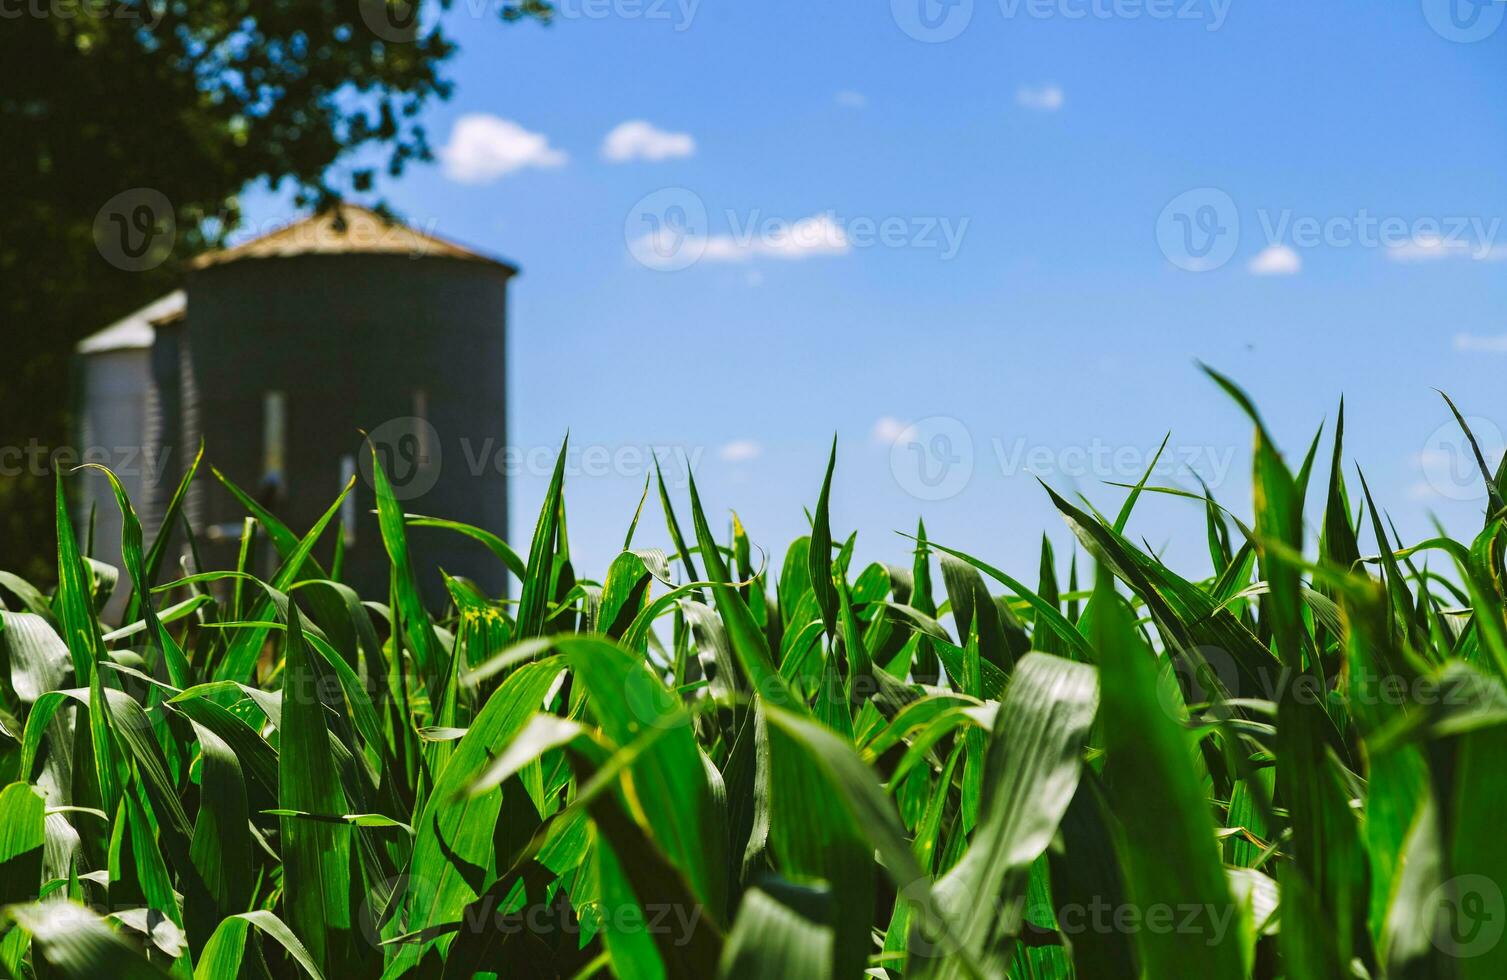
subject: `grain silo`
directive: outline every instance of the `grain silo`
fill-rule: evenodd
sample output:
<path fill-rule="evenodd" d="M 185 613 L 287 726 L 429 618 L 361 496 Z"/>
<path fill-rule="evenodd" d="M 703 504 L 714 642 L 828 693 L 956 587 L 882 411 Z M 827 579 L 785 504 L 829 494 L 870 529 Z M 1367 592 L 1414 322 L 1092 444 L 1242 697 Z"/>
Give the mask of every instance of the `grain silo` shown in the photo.
<path fill-rule="evenodd" d="M 59 461 L 67 465 L 90 462 L 108 466 L 116 475 L 132 501 L 149 542 L 157 533 L 164 503 L 176 485 L 184 463 L 178 453 L 181 386 L 178 365 L 167 360 L 171 348 L 158 345 L 159 333 L 170 333 L 185 318 L 186 294 L 178 289 L 79 342 L 78 346 L 76 434 L 73 456 Z M 120 569 L 121 515 L 110 484 L 102 474 L 87 470 L 81 474 L 82 492 L 77 495 L 77 526 L 87 536 L 92 518 L 93 556 Z M 107 618 L 117 616 L 125 603 L 126 587 L 121 585 L 105 611 Z"/>
<path fill-rule="evenodd" d="M 346 547 L 345 578 L 363 597 L 383 597 L 388 585 L 388 565 L 379 531 L 363 431 L 371 433 L 406 510 L 471 523 L 503 535 L 507 533 L 506 473 L 496 464 L 506 440 L 505 327 L 507 285 L 517 268 L 402 224 L 390 224 L 369 210 L 345 206 L 199 260 L 188 284 L 189 317 L 200 424 L 208 460 L 301 533 L 318 519 L 349 475 L 359 472 L 356 491 L 340 516 Z M 495 595 L 505 588 L 504 572 L 496 558 L 468 539 L 440 531 L 411 533 L 422 584 L 433 605 L 444 601 L 436 567 L 470 578 Z M 237 533 L 243 509 L 225 493 L 208 494 L 204 521 L 227 536 Z"/>

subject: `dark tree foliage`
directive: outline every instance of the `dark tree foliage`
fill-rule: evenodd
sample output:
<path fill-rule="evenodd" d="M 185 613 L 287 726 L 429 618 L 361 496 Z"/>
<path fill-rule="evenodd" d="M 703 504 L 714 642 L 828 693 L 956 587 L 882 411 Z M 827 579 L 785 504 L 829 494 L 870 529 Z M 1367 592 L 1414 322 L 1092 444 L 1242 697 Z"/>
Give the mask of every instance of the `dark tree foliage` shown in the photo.
<path fill-rule="evenodd" d="M 49 453 L 69 442 L 70 353 L 79 338 L 171 289 L 188 257 L 217 244 L 240 221 L 235 196 L 250 183 L 292 181 L 302 205 L 327 205 L 343 194 L 371 192 L 378 175 L 368 161 L 395 178 L 412 162 L 430 159 L 430 146 L 419 116 L 426 103 L 451 94 L 441 69 L 456 48 L 440 28 L 418 28 L 425 0 L 154 0 L 3 0 L 0 4 L 0 140 L 4 161 L 0 192 L 0 322 L 4 339 L 0 393 L 0 567 L 46 580 L 53 548 Z M 496 0 L 486 8 L 507 22 L 527 17 L 548 21 L 551 11 L 545 0 Z"/>

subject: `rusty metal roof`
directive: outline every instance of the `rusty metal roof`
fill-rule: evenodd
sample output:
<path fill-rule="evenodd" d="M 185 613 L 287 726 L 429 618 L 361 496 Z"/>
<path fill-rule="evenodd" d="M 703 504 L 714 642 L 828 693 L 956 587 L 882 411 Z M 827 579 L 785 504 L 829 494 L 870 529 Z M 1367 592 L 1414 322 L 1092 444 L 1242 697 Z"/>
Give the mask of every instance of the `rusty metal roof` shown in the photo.
<path fill-rule="evenodd" d="M 419 228 L 399 222 L 390 222 L 369 208 L 343 203 L 336 208 L 311 216 L 235 246 L 200 256 L 192 262 L 193 268 L 203 268 L 248 258 L 270 258 L 317 254 L 398 254 L 416 257 L 444 257 L 486 263 L 516 274 L 517 268 L 511 264 L 483 254 Z"/>

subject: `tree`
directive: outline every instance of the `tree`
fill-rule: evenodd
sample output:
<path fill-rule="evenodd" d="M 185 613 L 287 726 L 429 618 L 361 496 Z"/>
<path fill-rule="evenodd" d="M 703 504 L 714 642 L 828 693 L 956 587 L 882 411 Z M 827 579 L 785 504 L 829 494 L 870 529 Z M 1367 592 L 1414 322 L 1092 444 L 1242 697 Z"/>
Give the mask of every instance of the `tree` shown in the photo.
<path fill-rule="evenodd" d="M 253 182 L 293 183 L 300 205 L 327 206 L 342 196 L 374 191 L 376 168 L 347 162 L 385 157 L 385 174 L 396 178 L 412 162 L 432 159 L 419 111 L 452 91 L 440 70 L 456 49 L 441 28 L 420 28 L 437 4 L 429 0 L 0 0 L 0 63 L 8 67 L 0 95 L 0 143 L 6 154 L 6 177 L 0 184 L 0 318 L 4 339 L 4 381 L 0 385 L 0 567 L 45 581 L 54 547 L 49 452 L 68 443 L 71 351 L 79 338 L 171 289 L 188 258 L 221 242 L 240 222 L 236 195 Z M 498 0 L 493 8 L 503 21 L 552 16 L 547 0 Z"/>

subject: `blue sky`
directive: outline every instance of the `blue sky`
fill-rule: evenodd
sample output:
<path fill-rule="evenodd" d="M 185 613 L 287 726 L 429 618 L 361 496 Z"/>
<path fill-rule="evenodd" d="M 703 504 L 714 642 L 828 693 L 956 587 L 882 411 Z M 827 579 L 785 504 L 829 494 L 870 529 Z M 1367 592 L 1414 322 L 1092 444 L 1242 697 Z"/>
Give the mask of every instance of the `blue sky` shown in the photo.
<path fill-rule="evenodd" d="M 689 456 L 714 523 L 734 508 L 776 564 L 816 498 L 832 432 L 840 439 L 832 518 L 840 534 L 858 528 L 860 557 L 905 561 L 907 532 L 923 514 L 932 537 L 1030 575 L 1043 530 L 1066 549 L 1067 534 L 1032 474 L 1112 508 L 1121 495 L 1102 480 L 1130 479 L 1169 430 L 1176 459 L 1193 462 L 1227 504 L 1247 509 L 1250 426 L 1194 365 L 1201 358 L 1247 386 L 1291 458 L 1346 396 L 1348 449 L 1406 536 L 1428 534 L 1430 512 L 1463 534 L 1478 522 L 1485 498 L 1452 471 L 1461 450 L 1435 386 L 1451 392 L 1495 453 L 1507 428 L 1501 380 L 1507 361 L 1507 130 L 1500 115 L 1507 67 L 1507 4 L 1483 2 L 1474 20 L 1449 20 L 1449 0 L 1384 3 L 1212 0 L 973 0 L 822 4 L 570 0 L 555 25 L 501 25 L 479 0 L 459 0 L 443 19 L 463 48 L 448 68 L 457 92 L 424 120 L 444 159 L 381 188 L 409 221 L 518 262 L 510 313 L 511 442 L 553 448 L 568 426 L 575 446 L 602 448 L 573 464 L 567 487 L 573 548 L 585 572 L 599 577 L 620 542 L 644 479 L 633 450 L 658 445 Z M 1199 509 L 1168 498 L 1146 503 L 1130 527 L 1193 576 L 1208 568 Z M 513 480 L 513 540 L 526 543 L 548 473 L 526 471 Z M 285 215 L 285 200 L 259 191 L 247 197 L 253 224 Z M 665 543 L 657 515 L 644 522 L 642 544 Z M 1195 486 L 1185 467 L 1162 480 Z"/>

